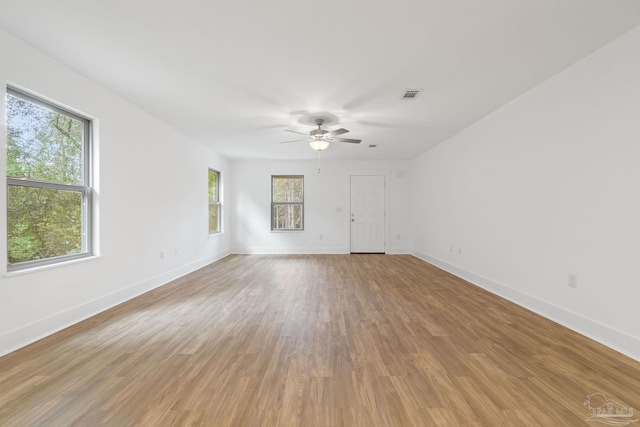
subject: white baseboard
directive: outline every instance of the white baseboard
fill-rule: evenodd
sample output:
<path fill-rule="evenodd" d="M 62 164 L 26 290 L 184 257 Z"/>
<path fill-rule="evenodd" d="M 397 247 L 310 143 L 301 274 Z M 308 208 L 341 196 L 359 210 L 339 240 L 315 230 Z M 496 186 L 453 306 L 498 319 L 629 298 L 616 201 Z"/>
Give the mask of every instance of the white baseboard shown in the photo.
<path fill-rule="evenodd" d="M 409 251 L 405 248 L 396 248 L 392 247 L 387 250 L 386 254 L 395 255 L 411 255 L 411 252 Z"/>
<path fill-rule="evenodd" d="M 347 248 L 343 247 L 326 247 L 316 248 L 318 247 L 297 248 L 293 249 L 289 248 L 252 247 L 237 247 L 232 249 L 231 253 L 236 254 L 279 254 L 294 255 L 317 254 L 348 254 L 349 252 Z M 403 248 L 389 248 L 386 253 L 389 254 L 407 254 L 411 255 L 411 252 Z"/>
<path fill-rule="evenodd" d="M 294 248 L 268 247 L 251 247 L 244 246 L 232 248 L 231 254 L 272 254 L 295 255 L 320 254 L 344 254 L 348 253 L 347 249 L 343 247 L 312 247 Z"/>
<path fill-rule="evenodd" d="M 229 255 L 229 251 L 207 257 L 147 279 L 115 292 L 37 321 L 0 335 L 0 356 L 7 354 L 95 315 L 99 313 L 172 281 Z"/>
<path fill-rule="evenodd" d="M 531 296 L 509 287 L 465 270 L 441 260 L 413 250 L 412 255 L 467 281 L 497 295 L 581 334 L 640 362 L 640 339 L 592 320 Z"/>

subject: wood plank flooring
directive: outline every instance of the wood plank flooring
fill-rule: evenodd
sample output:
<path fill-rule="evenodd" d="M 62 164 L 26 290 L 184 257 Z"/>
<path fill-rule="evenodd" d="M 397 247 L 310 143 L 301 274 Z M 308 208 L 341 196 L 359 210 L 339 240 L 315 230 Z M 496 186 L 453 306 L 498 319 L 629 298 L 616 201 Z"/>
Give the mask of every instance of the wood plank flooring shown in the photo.
<path fill-rule="evenodd" d="M 601 345 L 410 256 L 374 255 L 235 255 L 225 259 L 0 359 L 0 426 L 432 426 L 585 426 L 591 413 L 583 404 L 589 394 L 599 392 L 626 407 L 640 408 L 640 364 Z"/>

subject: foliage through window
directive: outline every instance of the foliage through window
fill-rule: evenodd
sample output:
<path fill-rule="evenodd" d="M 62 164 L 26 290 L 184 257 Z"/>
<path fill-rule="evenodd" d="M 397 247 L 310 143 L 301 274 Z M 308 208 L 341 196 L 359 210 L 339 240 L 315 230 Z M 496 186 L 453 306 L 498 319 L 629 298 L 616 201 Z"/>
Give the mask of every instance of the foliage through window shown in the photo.
<path fill-rule="evenodd" d="M 220 185 L 220 173 L 209 168 L 208 175 L 208 207 L 209 229 L 209 234 L 219 233 L 221 230 L 220 224 L 221 220 Z"/>
<path fill-rule="evenodd" d="M 304 176 L 272 176 L 271 230 L 304 230 Z"/>
<path fill-rule="evenodd" d="M 91 255 L 91 212 L 90 121 L 54 105 L 7 87 L 6 100 L 6 110 L 7 126 L 6 130 L 7 192 L 7 229 L 8 271 Z"/>

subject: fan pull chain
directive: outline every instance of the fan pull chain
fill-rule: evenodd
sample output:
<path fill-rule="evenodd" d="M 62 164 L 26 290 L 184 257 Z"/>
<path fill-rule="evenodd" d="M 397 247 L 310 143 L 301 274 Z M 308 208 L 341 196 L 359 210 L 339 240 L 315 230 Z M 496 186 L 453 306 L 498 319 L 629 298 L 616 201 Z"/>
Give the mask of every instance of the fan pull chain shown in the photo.
<path fill-rule="evenodd" d="M 317 159 L 318 165 L 317 174 L 320 174 L 321 173 L 320 164 L 320 151 L 317 151 Z"/>

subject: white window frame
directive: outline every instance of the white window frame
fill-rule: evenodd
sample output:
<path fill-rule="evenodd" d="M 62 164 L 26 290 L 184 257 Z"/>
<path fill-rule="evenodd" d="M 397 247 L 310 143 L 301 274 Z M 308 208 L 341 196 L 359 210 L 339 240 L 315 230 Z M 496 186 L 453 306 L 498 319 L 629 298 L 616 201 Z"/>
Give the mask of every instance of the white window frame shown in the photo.
<path fill-rule="evenodd" d="M 209 174 L 214 173 L 217 175 L 217 181 L 216 183 L 217 187 L 216 192 L 217 196 L 217 200 L 211 199 L 207 196 L 208 198 L 208 203 L 207 222 L 209 230 L 208 231 L 209 235 L 214 235 L 222 233 L 222 214 L 221 191 L 221 172 L 209 167 L 207 177 L 207 194 L 209 191 Z M 212 206 L 217 206 L 217 231 L 212 231 L 208 224 L 209 212 Z"/>
<path fill-rule="evenodd" d="M 305 191 L 304 182 L 304 175 L 272 175 L 271 178 L 271 231 L 274 232 L 295 232 L 304 231 L 305 222 L 304 195 Z M 290 178 L 301 179 L 302 183 L 302 202 L 274 202 L 274 179 L 278 178 Z M 274 219 L 274 208 L 279 205 L 290 206 L 301 206 L 301 228 L 277 228 Z"/>
<path fill-rule="evenodd" d="M 78 253 L 10 264 L 7 257 L 7 272 L 13 272 L 26 270 L 38 267 L 58 264 L 78 259 L 94 256 L 93 247 L 93 167 L 92 120 L 51 102 L 9 86 L 5 89 L 7 95 L 11 95 L 56 112 L 70 117 L 83 123 L 83 182 L 79 184 L 69 184 L 57 182 L 43 181 L 25 178 L 6 177 L 7 199 L 9 196 L 9 186 L 17 186 L 75 192 L 81 194 L 82 199 L 81 206 L 82 212 L 81 229 L 81 244 L 83 249 Z M 6 212 L 8 221 L 9 206 L 8 199 Z M 8 244 L 8 237 L 8 231 L 4 241 Z"/>

